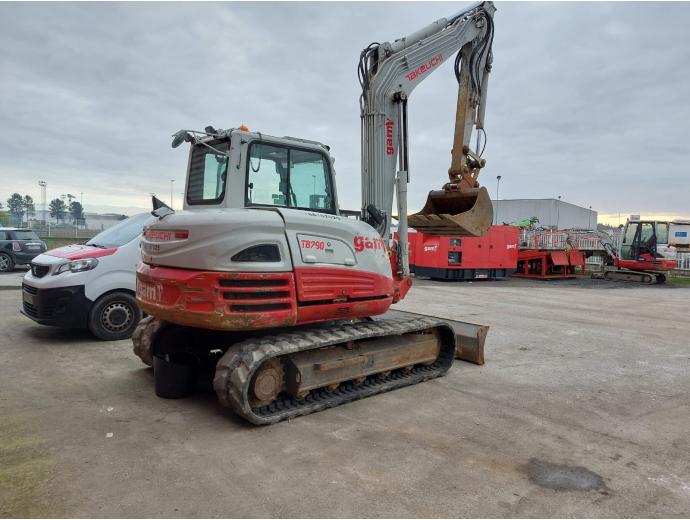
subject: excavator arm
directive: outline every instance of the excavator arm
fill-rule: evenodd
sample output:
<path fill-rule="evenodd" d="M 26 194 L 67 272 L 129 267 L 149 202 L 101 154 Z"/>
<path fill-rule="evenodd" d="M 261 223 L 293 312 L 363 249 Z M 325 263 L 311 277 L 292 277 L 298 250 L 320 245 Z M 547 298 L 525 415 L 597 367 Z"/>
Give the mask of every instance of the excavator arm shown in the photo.
<path fill-rule="evenodd" d="M 362 218 L 376 228 L 383 237 L 389 236 L 392 213 L 394 186 L 396 190 L 400 241 L 406 267 L 407 225 L 406 185 L 409 179 L 407 116 L 407 102 L 412 91 L 456 51 L 455 70 L 459 90 L 449 180 L 441 190 L 432 191 L 423 210 L 410 217 L 409 225 L 429 234 L 449 234 L 475 236 L 485 233 L 492 221 L 491 203 L 485 188 L 480 188 L 476 177 L 486 162 L 470 149 L 472 130 L 483 130 L 489 72 L 491 71 L 494 5 L 486 0 L 447 18 L 442 18 L 408 36 L 390 43 L 372 44 L 362 51 L 358 70 L 362 91 L 360 101 L 362 134 Z"/>

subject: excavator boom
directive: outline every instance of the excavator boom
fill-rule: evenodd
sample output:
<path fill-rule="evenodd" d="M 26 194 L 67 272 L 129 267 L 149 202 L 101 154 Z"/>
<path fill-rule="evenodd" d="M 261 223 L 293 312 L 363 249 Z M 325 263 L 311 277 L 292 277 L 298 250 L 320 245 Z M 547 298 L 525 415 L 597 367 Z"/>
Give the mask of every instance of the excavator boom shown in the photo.
<path fill-rule="evenodd" d="M 362 52 L 359 69 L 362 88 L 361 104 L 362 122 L 362 217 L 384 236 L 388 235 L 393 197 L 393 184 L 398 188 L 398 215 L 406 208 L 406 201 L 401 201 L 401 176 L 409 179 L 407 124 L 407 102 L 412 90 L 442 63 L 448 56 L 457 51 L 455 70 L 458 87 L 454 137 L 448 181 L 441 190 L 432 190 L 422 211 L 400 220 L 399 229 L 408 225 L 428 234 L 439 235 L 481 236 L 488 231 L 493 219 L 492 205 L 486 189 L 481 187 L 477 178 L 486 161 L 469 147 L 473 129 L 483 132 L 488 82 L 492 59 L 493 21 L 494 5 L 490 2 L 481 2 L 447 19 L 443 18 L 412 34 L 393 43 L 372 44 Z M 401 249 L 405 252 L 407 244 L 403 243 Z M 406 233 L 400 232 L 402 242 Z"/>

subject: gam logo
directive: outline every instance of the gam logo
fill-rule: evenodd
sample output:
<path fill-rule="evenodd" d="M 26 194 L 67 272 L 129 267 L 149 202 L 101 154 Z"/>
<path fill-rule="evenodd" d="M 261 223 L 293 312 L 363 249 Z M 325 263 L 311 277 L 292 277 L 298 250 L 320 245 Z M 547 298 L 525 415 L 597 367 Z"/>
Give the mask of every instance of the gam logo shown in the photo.
<path fill-rule="evenodd" d="M 394 122 L 390 119 L 387 119 L 385 123 L 386 129 L 386 152 L 389 156 L 394 154 L 393 137 Z"/>
<path fill-rule="evenodd" d="M 386 245 L 385 241 L 381 238 L 372 238 L 358 235 L 353 238 L 353 243 L 355 251 L 359 253 L 366 249 L 379 250 L 386 251 Z"/>

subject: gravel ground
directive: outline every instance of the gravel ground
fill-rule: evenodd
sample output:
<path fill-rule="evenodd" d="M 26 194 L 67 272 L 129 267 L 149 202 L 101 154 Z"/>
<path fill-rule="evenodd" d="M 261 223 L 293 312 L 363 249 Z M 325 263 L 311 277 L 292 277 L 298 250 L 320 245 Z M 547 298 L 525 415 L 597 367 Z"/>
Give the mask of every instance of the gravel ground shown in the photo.
<path fill-rule="evenodd" d="M 180 400 L 163 400 L 154 396 L 152 373 L 131 353 L 131 341 L 107 343 L 94 340 L 87 332 L 58 330 L 37 325 L 19 314 L 20 290 L 0 290 L 0 516 L 141 517 L 223 516 L 518 517 L 687 517 L 690 506 L 690 407 L 689 288 L 608 283 L 594 280 L 554 281 L 509 280 L 459 283 L 420 281 L 398 309 L 490 325 L 484 367 L 457 362 L 446 377 L 273 426 L 253 428 L 219 406 L 211 393 Z"/>

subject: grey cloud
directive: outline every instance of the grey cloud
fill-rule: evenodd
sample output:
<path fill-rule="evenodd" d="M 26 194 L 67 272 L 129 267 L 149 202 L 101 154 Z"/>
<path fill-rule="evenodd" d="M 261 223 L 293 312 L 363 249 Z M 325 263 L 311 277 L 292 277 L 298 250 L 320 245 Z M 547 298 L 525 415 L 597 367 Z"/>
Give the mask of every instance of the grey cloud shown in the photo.
<path fill-rule="evenodd" d="M 275 135 L 293 135 L 328 142 L 336 159 L 341 207 L 359 207 L 359 90 L 355 68 L 360 49 L 372 41 L 393 40 L 460 8 L 463 4 L 437 3 L 302 4 L 298 3 L 2 4 L 0 13 L 0 196 L 9 189 L 37 194 L 36 180 L 47 179 L 51 195 L 82 190 L 92 205 L 145 206 L 150 191 L 168 194 L 170 178 L 182 184 L 187 151 L 169 149 L 169 135 L 178 128 L 245 125 Z M 688 214 L 686 173 L 690 130 L 690 51 L 686 30 L 690 17 L 689 4 L 636 3 L 592 4 L 497 3 L 494 71 L 489 88 L 487 166 L 481 179 L 494 191 L 496 174 L 502 174 L 502 197 L 543 197 L 563 195 L 566 200 L 594 207 L 604 213 L 623 212 Z M 427 191 L 444 183 L 450 159 L 456 87 L 451 65 L 447 62 L 415 91 L 410 102 L 411 162 L 410 207 L 421 207 Z"/>

